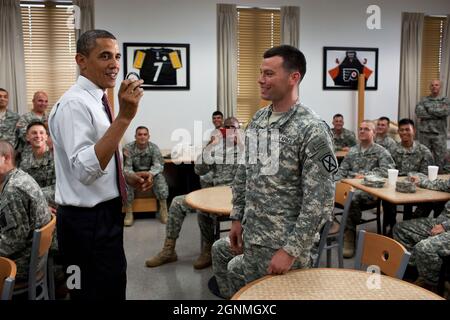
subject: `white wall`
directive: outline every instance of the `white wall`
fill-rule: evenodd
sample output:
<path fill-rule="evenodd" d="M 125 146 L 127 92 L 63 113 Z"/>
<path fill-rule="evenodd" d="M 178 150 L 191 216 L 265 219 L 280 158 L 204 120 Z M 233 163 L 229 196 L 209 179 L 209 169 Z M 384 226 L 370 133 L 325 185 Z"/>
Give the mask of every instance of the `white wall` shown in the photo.
<path fill-rule="evenodd" d="M 340 1 L 318 0 L 295 0 L 285 1 L 279 0 L 229 1 L 207 0 L 95 0 L 96 27 L 106 29 L 115 34 L 122 49 L 122 42 L 145 42 L 190 43 L 191 90 L 187 91 L 145 91 L 139 111 L 125 137 L 126 141 L 132 141 L 135 127 L 139 125 L 147 125 L 151 130 L 152 140 L 162 148 L 170 148 L 176 143 L 169 138 L 176 128 L 185 128 L 193 134 L 194 121 L 203 121 L 203 128 L 212 128 L 210 117 L 216 106 L 217 51 L 216 46 L 216 3 L 223 2 L 252 6 L 278 7 L 284 5 L 299 5 L 301 12 L 300 25 L 300 48 L 306 56 L 308 68 L 305 79 L 301 86 L 301 100 L 321 115 L 329 123 L 334 113 L 342 113 L 346 120 L 346 126 L 355 130 L 357 113 L 357 93 L 353 91 L 331 91 L 322 89 L 323 46 L 336 46 L 374 47 L 379 48 L 378 90 L 366 92 L 366 118 L 376 118 L 383 115 L 397 119 L 400 56 L 401 12 L 424 12 L 428 14 L 450 14 L 450 0 L 344 0 Z M 381 30 L 369 30 L 366 26 L 366 9 L 371 3 L 381 7 Z"/>

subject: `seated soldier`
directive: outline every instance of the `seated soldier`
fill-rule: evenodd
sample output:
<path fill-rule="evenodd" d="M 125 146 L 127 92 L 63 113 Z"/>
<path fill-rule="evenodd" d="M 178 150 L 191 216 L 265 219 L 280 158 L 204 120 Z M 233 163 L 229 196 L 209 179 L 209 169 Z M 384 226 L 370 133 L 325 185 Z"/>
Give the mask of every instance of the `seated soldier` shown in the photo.
<path fill-rule="evenodd" d="M 442 263 L 442 257 L 450 255 L 450 200 L 445 204 L 445 208 L 437 218 L 420 218 L 401 222 L 394 226 L 393 233 L 393 238 L 403 244 L 408 251 L 412 254 L 408 264 L 417 268 L 419 278 L 414 283 L 435 292 Z M 450 192 L 450 179 L 437 179 L 433 181 L 429 181 L 426 176 L 420 174 L 412 178 L 419 187 L 434 190 L 446 192 Z"/>
<path fill-rule="evenodd" d="M 123 149 L 124 165 L 124 173 L 127 175 L 140 172 L 149 172 L 151 181 L 153 184 L 153 191 L 156 197 L 159 201 L 159 207 L 160 221 L 165 224 L 168 216 L 167 210 L 168 186 L 164 176 L 162 173 L 164 169 L 164 161 L 161 153 L 159 147 L 155 144 L 149 141 L 150 137 L 148 127 L 140 126 L 136 129 L 135 136 L 136 140 L 125 145 Z M 132 203 L 134 199 L 134 189 L 128 185 L 127 186 L 128 196 L 126 208 L 126 214 L 124 222 L 124 226 L 131 226 L 133 223 L 133 218 Z"/>
<path fill-rule="evenodd" d="M 391 150 L 391 154 L 394 161 L 399 172 L 398 176 L 405 176 L 410 173 L 419 172 L 424 174 L 428 174 L 428 166 L 433 164 L 433 157 L 430 150 L 425 146 L 417 141 L 413 141 L 416 133 L 414 122 L 410 119 L 400 119 L 398 130 L 401 142 L 395 145 Z M 388 225 L 392 228 L 396 222 L 396 205 L 383 201 L 383 205 L 384 219 L 386 219 Z M 405 220 L 411 217 L 411 205 L 404 205 L 404 220 Z"/>
<path fill-rule="evenodd" d="M 376 135 L 374 141 L 376 143 L 382 146 L 386 149 L 387 149 L 391 154 L 393 149 L 396 145 L 397 144 L 395 140 L 390 137 L 389 137 L 388 133 L 390 126 L 390 119 L 387 117 L 380 117 L 377 122 L 376 131 Z"/>
<path fill-rule="evenodd" d="M 55 186 L 56 180 L 53 155 L 47 144 L 48 140 L 48 135 L 46 127 L 41 121 L 35 121 L 28 124 L 26 131 L 26 139 L 31 148 L 32 151 L 24 153 L 19 165 L 19 168 L 31 175 L 40 186 L 47 200 L 52 212 L 56 214 L 55 191 Z"/>
<path fill-rule="evenodd" d="M 14 150 L 11 144 L 3 140 L 0 140 L 0 249 L 0 255 L 14 260 L 17 266 L 17 270 L 16 281 L 26 281 L 28 277 L 28 271 L 30 259 L 33 235 L 34 230 L 42 227 L 51 221 L 51 215 L 49 211 L 45 197 L 40 187 L 30 175 L 15 167 L 15 159 Z"/>
<path fill-rule="evenodd" d="M 387 177 L 387 170 L 395 167 L 394 162 L 389 152 L 384 148 L 374 142 L 375 130 L 375 125 L 371 122 L 366 120 L 361 123 L 358 133 L 359 144 L 351 148 L 349 152 L 342 162 L 335 177 L 335 181 L 345 178 L 361 178 L 365 175 L 375 174 L 380 176 Z M 360 223 L 362 211 L 376 206 L 376 198 L 361 190 L 356 190 L 353 197 L 346 225 L 343 254 L 345 258 L 353 257 L 355 248 L 356 227 Z"/>
<path fill-rule="evenodd" d="M 20 156 L 22 156 L 22 152 L 26 149 L 27 153 L 29 151 L 26 134 L 27 134 L 27 128 L 30 123 L 38 121 L 44 123 L 47 127 L 48 118 L 48 114 L 46 113 L 48 105 L 48 96 L 46 92 L 42 91 L 38 91 L 34 93 L 32 101 L 33 106 L 31 111 L 24 114 L 20 117 L 17 123 L 16 127 L 16 131 L 18 144 L 16 148 L 17 152 L 21 153 Z"/>
<path fill-rule="evenodd" d="M 236 118 L 232 117 L 225 120 L 226 135 L 224 139 L 216 140 L 204 148 L 202 154 L 196 162 L 195 167 L 195 172 L 200 176 L 209 176 L 212 186 L 230 185 L 233 181 L 238 165 L 238 158 L 240 149 L 242 145 L 236 130 L 239 129 L 239 123 Z M 188 213 L 192 213 L 197 212 L 185 203 L 185 194 L 174 198 L 169 210 L 169 216 L 166 228 L 166 237 L 162 251 L 155 256 L 146 261 L 146 267 L 154 267 L 177 260 L 177 255 L 175 251 L 176 240 L 179 236 L 184 219 Z M 211 265 L 211 248 L 214 241 L 214 226 L 212 218 L 198 212 L 198 223 L 200 228 L 203 245 L 201 254 L 194 263 L 194 269 L 202 269 Z"/>
<path fill-rule="evenodd" d="M 357 143 L 355 135 L 353 132 L 344 128 L 344 120 L 343 115 L 339 114 L 334 114 L 332 123 L 333 125 L 332 131 L 333 133 L 333 139 L 335 151 L 347 151 L 353 146 Z"/>
<path fill-rule="evenodd" d="M 15 147 L 17 143 L 16 130 L 16 126 L 18 119 L 19 121 L 20 116 L 16 113 L 7 108 L 8 104 L 9 98 L 8 92 L 4 89 L 0 87 L 0 139 L 5 140 Z"/>

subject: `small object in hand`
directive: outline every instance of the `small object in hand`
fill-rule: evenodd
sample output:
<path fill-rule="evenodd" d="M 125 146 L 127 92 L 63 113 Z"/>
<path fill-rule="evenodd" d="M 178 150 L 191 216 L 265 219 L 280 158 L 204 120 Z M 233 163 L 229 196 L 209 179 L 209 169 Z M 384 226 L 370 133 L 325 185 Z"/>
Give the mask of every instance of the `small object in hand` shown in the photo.
<path fill-rule="evenodd" d="M 410 181 L 406 180 L 402 181 L 397 181 L 396 184 L 396 190 L 397 192 L 406 193 L 415 193 L 416 191 L 416 185 Z"/>
<path fill-rule="evenodd" d="M 129 72 L 126 77 L 126 79 L 136 81 L 136 80 L 140 80 L 141 79 L 139 75 L 135 72 Z"/>

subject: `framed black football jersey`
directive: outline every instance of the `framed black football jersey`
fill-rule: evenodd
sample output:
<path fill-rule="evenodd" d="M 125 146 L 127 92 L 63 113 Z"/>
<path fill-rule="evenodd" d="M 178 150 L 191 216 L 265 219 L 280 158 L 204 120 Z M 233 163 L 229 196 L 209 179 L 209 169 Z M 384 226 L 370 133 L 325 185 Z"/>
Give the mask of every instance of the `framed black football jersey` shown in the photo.
<path fill-rule="evenodd" d="M 124 51 L 124 76 L 130 72 L 136 72 L 144 82 L 141 87 L 145 90 L 189 90 L 189 44 L 172 44 L 150 43 L 123 43 Z"/>

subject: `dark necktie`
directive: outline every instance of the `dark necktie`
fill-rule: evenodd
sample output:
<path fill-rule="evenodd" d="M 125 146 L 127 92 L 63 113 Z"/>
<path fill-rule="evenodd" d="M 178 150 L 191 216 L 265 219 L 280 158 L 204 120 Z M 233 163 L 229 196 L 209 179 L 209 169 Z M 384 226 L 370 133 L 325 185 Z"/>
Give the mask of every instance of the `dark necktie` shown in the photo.
<path fill-rule="evenodd" d="M 114 154 L 114 156 L 116 163 L 117 181 L 119 189 L 123 204 L 126 204 L 127 200 L 127 193 L 125 179 L 123 173 L 121 161 L 119 151 L 117 147 Z M 112 124 L 113 119 L 114 120 L 108 100 L 106 94 L 104 94 L 102 98 L 102 102 L 109 119 Z"/>

